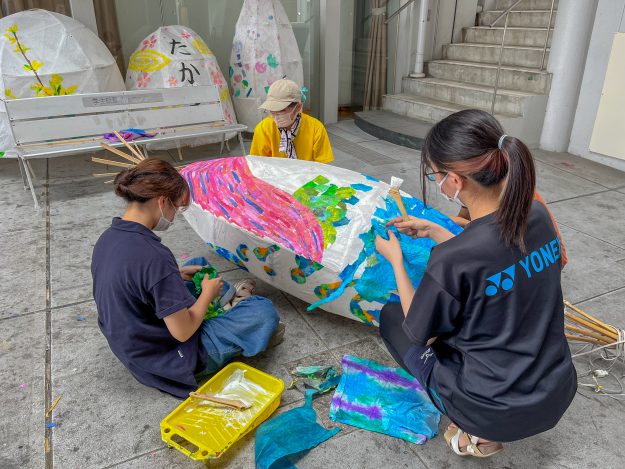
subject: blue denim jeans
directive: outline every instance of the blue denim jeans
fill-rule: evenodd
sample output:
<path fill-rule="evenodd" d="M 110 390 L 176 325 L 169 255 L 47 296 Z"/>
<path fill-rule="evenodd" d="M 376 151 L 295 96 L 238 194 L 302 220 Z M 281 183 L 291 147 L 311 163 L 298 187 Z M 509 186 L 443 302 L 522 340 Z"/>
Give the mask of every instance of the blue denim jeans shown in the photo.
<path fill-rule="evenodd" d="M 271 300 L 258 296 L 250 296 L 226 312 L 216 317 L 204 321 L 200 328 L 200 340 L 208 355 L 206 368 L 200 375 L 212 374 L 222 368 L 228 361 L 237 356 L 253 356 L 265 350 L 271 337 L 279 322 L 279 316 Z M 234 287 L 224 281 L 221 298 L 234 297 Z M 198 257 L 188 261 L 183 265 L 210 265 L 204 257 Z M 194 286 L 192 282 L 187 282 L 187 286 L 194 295 Z"/>

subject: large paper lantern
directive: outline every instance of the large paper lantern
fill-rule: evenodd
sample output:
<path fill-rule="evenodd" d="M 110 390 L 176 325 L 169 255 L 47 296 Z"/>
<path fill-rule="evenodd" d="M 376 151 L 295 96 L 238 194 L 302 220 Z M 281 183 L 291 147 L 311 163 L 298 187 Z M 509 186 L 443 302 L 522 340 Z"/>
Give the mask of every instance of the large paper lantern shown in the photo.
<path fill-rule="evenodd" d="M 389 300 L 398 300 L 393 272 L 389 263 L 376 253 L 374 242 L 377 233 L 386 233 L 386 221 L 401 214 L 389 193 L 389 185 L 374 178 L 349 170 L 308 161 L 246 156 L 191 163 L 181 171 L 192 189 L 192 202 L 185 214 L 186 219 L 208 246 L 240 268 L 246 270 L 278 288 L 327 311 L 371 324 L 378 325 L 380 308 Z M 434 242 L 429 239 L 414 239 L 405 235 L 398 235 L 406 258 L 406 268 L 415 286 L 420 283 Z M 447 217 L 431 208 L 425 209 L 420 200 L 402 193 L 404 205 L 411 215 L 432 220 L 457 234 L 461 229 Z"/>
<path fill-rule="evenodd" d="M 294 81 L 303 87 L 303 71 L 302 58 L 290 22 L 280 0 L 245 0 L 236 27 L 231 56 L 229 74 L 234 104 L 240 121 L 252 130 L 263 117 L 258 108 L 266 98 L 269 87 L 273 82 L 284 77 Z"/>
<path fill-rule="evenodd" d="M 220 69 L 215 56 L 201 37 L 190 28 L 178 25 L 161 27 L 145 38 L 130 57 L 126 78 L 127 90 L 169 88 L 176 87 L 210 85 L 218 86 L 226 123 L 237 123 L 227 83 Z M 222 141 L 222 136 L 208 136 L 184 140 L 187 145 L 200 145 Z M 148 145 L 153 148 L 176 148 L 176 142 L 163 142 Z M 226 138 L 232 138 L 236 133 L 226 134 Z"/>
<path fill-rule="evenodd" d="M 91 30 L 72 18 L 49 11 L 36 9 L 16 13 L 0 19 L 0 70 L 0 89 L 3 99 L 9 99 L 125 90 L 123 79 L 114 58 L 103 42 Z M 8 149 L 14 145 L 6 115 L 3 111 L 0 115 L 0 150 Z"/>

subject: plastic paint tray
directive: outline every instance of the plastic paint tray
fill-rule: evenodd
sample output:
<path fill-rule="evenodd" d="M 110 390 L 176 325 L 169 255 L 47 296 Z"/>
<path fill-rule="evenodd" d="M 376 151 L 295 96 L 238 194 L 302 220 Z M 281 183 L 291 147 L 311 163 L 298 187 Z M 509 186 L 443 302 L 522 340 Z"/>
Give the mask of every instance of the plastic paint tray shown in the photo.
<path fill-rule="evenodd" d="M 194 460 L 218 459 L 232 444 L 266 420 L 279 407 L 281 394 L 284 389 L 283 381 L 240 362 L 233 362 L 224 368 L 199 388 L 197 392 L 209 394 L 219 393 L 227 379 L 237 370 L 245 371 L 245 378 L 267 391 L 267 395 L 259 394 L 255 396 L 253 405 L 247 410 L 228 409 L 204 405 L 197 405 L 198 399 L 188 398 L 166 417 L 160 423 L 162 439 L 171 447 L 175 448 Z"/>

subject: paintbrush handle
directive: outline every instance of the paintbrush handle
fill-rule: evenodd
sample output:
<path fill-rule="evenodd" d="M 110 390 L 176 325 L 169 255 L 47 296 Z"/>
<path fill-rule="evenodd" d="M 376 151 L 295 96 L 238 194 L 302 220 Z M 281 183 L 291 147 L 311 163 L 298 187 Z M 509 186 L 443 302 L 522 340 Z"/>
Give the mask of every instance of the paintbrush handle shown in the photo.
<path fill-rule="evenodd" d="M 396 203 L 398 207 L 404 221 L 409 221 L 409 217 L 404 205 L 403 202 L 401 195 L 398 189 L 394 188 L 392 188 L 389 192 L 389 193 Z"/>
<path fill-rule="evenodd" d="M 239 400 L 228 399 L 226 398 L 222 398 L 211 395 L 194 392 L 188 393 L 192 397 L 205 400 L 216 403 L 236 408 L 242 410 L 248 408 L 249 406 Z"/>

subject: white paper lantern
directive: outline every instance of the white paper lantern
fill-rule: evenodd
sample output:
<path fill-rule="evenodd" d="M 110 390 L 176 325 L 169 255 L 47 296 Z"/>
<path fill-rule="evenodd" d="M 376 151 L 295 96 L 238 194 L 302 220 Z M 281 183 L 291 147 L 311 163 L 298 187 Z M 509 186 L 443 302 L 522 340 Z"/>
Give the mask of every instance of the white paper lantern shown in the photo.
<path fill-rule="evenodd" d="M 126 77 L 127 90 L 169 88 L 176 87 L 210 85 L 218 86 L 226 123 L 237 123 L 236 118 L 230 97 L 227 83 L 219 67 L 216 57 L 201 37 L 190 28 L 178 25 L 161 27 L 146 37 L 131 56 Z M 195 146 L 222 141 L 222 136 L 209 136 L 184 140 L 186 144 Z M 152 148 L 176 148 L 176 142 L 162 142 L 148 145 Z M 236 133 L 226 134 L 226 138 L 232 138 Z"/>
<path fill-rule="evenodd" d="M 273 82 L 284 77 L 294 81 L 301 87 L 303 86 L 303 69 L 302 58 L 290 22 L 280 0 L 245 0 L 236 26 L 230 63 L 229 76 L 232 89 L 233 101 L 240 121 L 253 130 L 263 117 L 258 108 L 266 98 L 269 87 Z"/>
<path fill-rule="evenodd" d="M 0 91 L 3 99 L 25 98 L 30 97 L 125 90 L 123 79 L 114 58 L 103 42 L 88 28 L 72 18 L 53 12 L 38 9 L 20 12 L 0 19 L 0 71 Z M 10 149 L 14 144 L 6 115 L 3 111 L 0 115 L 0 150 Z"/>

